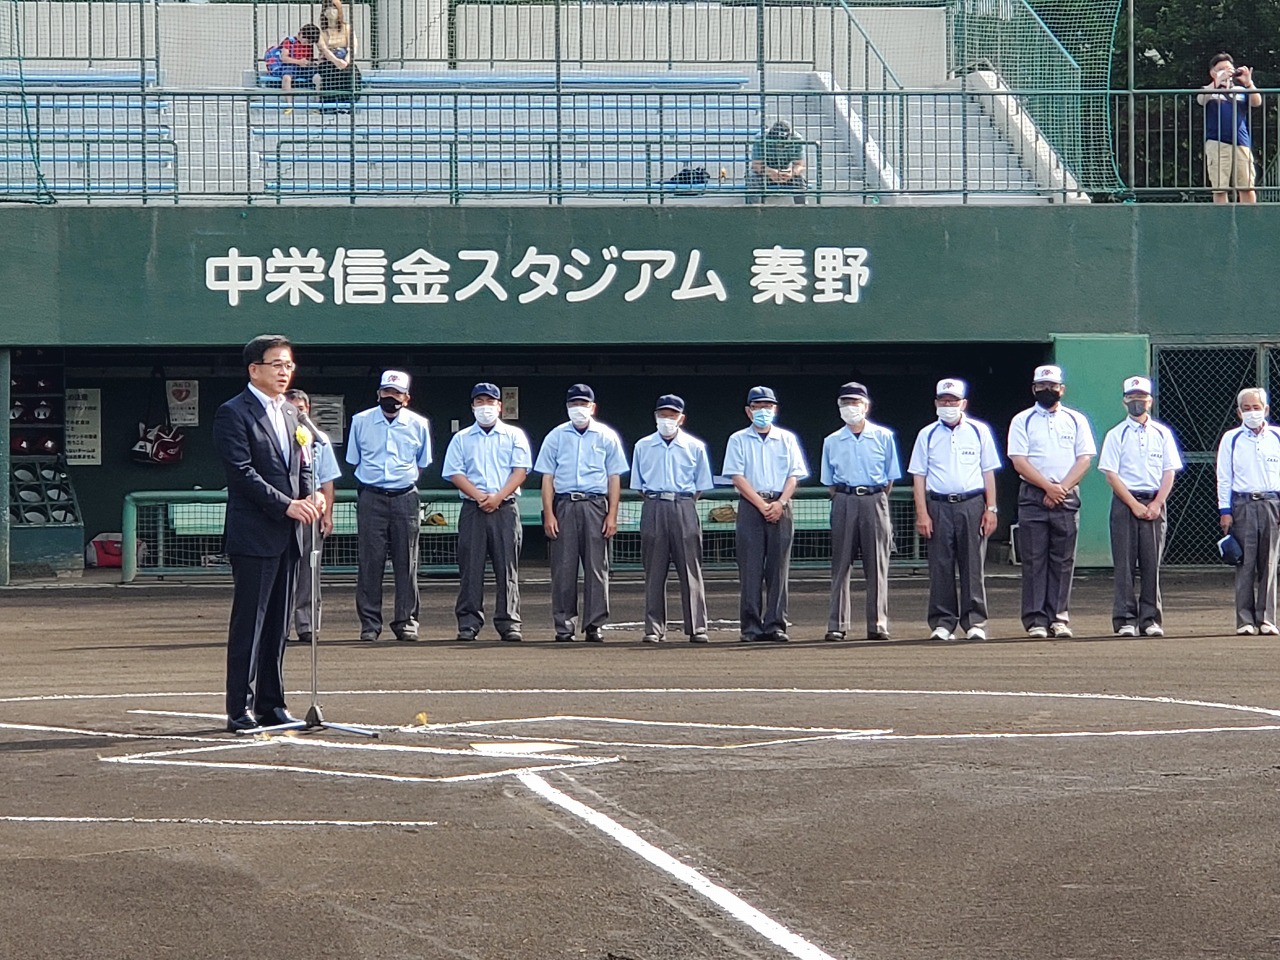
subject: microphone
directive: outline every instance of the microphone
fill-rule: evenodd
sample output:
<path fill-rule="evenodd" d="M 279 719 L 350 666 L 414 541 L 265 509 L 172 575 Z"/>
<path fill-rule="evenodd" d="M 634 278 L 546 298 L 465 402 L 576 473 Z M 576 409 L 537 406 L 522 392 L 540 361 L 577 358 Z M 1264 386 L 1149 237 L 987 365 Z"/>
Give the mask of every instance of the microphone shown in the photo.
<path fill-rule="evenodd" d="M 310 430 L 310 431 L 316 439 L 324 438 L 324 442 L 327 442 L 327 436 L 311 419 L 308 414 L 298 410 L 298 416 L 299 422 Z"/>

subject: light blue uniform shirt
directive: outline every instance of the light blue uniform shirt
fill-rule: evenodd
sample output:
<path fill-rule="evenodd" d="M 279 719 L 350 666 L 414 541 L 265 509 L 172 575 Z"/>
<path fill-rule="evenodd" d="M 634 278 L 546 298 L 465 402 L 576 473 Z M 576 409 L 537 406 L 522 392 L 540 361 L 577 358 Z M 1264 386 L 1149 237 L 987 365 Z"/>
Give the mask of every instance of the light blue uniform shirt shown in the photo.
<path fill-rule="evenodd" d="M 315 485 L 317 490 L 322 484 L 338 480 L 342 475 L 332 445 L 327 436 L 320 434 L 313 445 L 315 461 Z"/>
<path fill-rule="evenodd" d="M 984 472 L 998 470 L 1001 464 L 989 424 L 964 415 L 954 429 L 939 421 L 922 429 L 917 437 L 908 468 L 908 474 L 925 476 L 925 489 L 930 492 L 947 495 L 969 493 L 985 489 Z"/>
<path fill-rule="evenodd" d="M 360 484 L 395 490 L 415 485 L 421 470 L 432 463 L 432 450 L 428 419 L 406 408 L 401 409 L 394 420 L 389 422 L 379 406 L 357 413 L 352 419 L 346 457 L 347 463 L 356 467 L 355 476 Z"/>
<path fill-rule="evenodd" d="M 1145 425 L 1129 417 L 1109 431 L 1104 438 L 1098 464 L 1098 470 L 1116 474 L 1121 483 L 1130 491 L 1154 493 L 1161 487 L 1165 471 L 1181 471 L 1183 463 L 1175 437 L 1167 426 L 1149 418 Z"/>
<path fill-rule="evenodd" d="M 688 494 L 713 489 L 713 480 L 706 443 L 680 429 L 668 444 L 657 432 L 638 441 L 634 448 L 630 485 L 632 489 L 651 492 L 664 492 Z"/>
<path fill-rule="evenodd" d="M 731 435 L 726 446 L 722 475 L 729 477 L 742 476 L 759 493 L 780 493 L 789 478 L 803 479 L 809 476 L 807 462 L 796 435 L 788 430 L 773 425 L 766 434 L 761 434 L 753 425 Z"/>
<path fill-rule="evenodd" d="M 488 494 L 500 491 L 506 484 L 515 469 L 531 469 L 533 461 L 528 438 L 523 430 L 509 425 L 500 419 L 486 432 L 477 422 L 453 435 L 442 464 L 442 474 L 445 479 L 461 474 L 481 491 Z M 518 496 L 521 492 L 518 486 L 514 493 Z"/>
<path fill-rule="evenodd" d="M 1268 423 L 1257 435 L 1242 425 L 1226 432 L 1220 442 L 1216 464 L 1218 503 L 1221 512 L 1230 512 L 1232 493 L 1280 492 L 1280 429 Z"/>
<path fill-rule="evenodd" d="M 1037 405 L 1015 415 L 1010 425 L 1007 452 L 1010 457 L 1023 455 L 1046 479 L 1059 484 L 1072 469 L 1078 457 L 1096 455 L 1097 451 L 1090 425 L 1084 415 L 1061 404 L 1053 411 L 1048 411 Z"/>
<path fill-rule="evenodd" d="M 553 488 L 557 494 L 576 493 L 607 494 L 609 477 L 626 473 L 629 467 L 620 438 L 614 429 L 592 420 L 581 434 L 569 421 L 551 430 L 544 440 L 534 468 L 539 473 L 553 476 Z"/>
<path fill-rule="evenodd" d="M 821 467 L 821 482 L 827 486 L 842 484 L 850 486 L 881 486 L 900 479 L 901 473 L 894 431 L 865 419 L 863 430 L 857 435 L 845 425 L 824 439 Z"/>

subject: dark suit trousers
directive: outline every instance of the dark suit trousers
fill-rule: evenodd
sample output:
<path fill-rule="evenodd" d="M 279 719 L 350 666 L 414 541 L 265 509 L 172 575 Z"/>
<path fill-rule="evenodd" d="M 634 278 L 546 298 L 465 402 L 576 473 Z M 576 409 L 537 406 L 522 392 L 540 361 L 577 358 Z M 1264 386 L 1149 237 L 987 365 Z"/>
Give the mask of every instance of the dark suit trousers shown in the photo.
<path fill-rule="evenodd" d="M 1080 501 L 1075 491 L 1058 507 L 1050 509 L 1043 505 L 1043 491 L 1023 481 L 1020 486 L 1018 505 L 1018 556 L 1021 567 L 1022 591 L 1022 624 L 1027 629 L 1038 626 L 1048 628 L 1052 622 L 1069 622 L 1069 604 L 1075 565 L 1075 557 L 1078 534 Z"/>
<path fill-rule="evenodd" d="M 247 711 L 260 715 L 285 705 L 282 668 L 283 654 L 288 629 L 298 557 L 296 548 L 292 547 L 277 557 L 230 556 L 234 588 L 228 639 L 226 711 L 229 717 L 239 717 Z"/>
<path fill-rule="evenodd" d="M 790 625 L 787 617 L 789 599 L 788 584 L 794 529 L 792 507 L 788 504 L 778 522 L 770 524 L 748 500 L 742 498 L 738 504 L 736 526 L 736 548 L 740 585 L 740 631 L 742 636 L 754 639 L 786 631 Z"/>

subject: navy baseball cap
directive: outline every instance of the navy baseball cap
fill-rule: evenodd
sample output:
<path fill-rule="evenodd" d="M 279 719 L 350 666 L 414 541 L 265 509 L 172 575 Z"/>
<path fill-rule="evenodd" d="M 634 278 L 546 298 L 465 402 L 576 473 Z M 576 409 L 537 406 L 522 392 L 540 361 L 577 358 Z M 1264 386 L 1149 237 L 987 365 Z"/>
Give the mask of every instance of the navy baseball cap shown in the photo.
<path fill-rule="evenodd" d="M 486 382 L 482 382 L 476 384 L 471 391 L 471 399 L 473 400 L 482 396 L 501 400 L 501 391 L 496 385 Z"/>
<path fill-rule="evenodd" d="M 777 403 L 776 396 L 772 388 L 764 386 L 755 386 L 749 390 L 746 403 L 763 402 Z"/>
<path fill-rule="evenodd" d="M 566 402 L 571 402 L 577 400 L 586 400 L 591 402 L 595 402 L 595 395 L 593 390 L 589 385 L 579 383 L 571 386 L 568 390 L 566 396 Z"/>
<path fill-rule="evenodd" d="M 858 398 L 869 399 L 869 393 L 865 385 L 858 382 L 848 382 L 841 386 L 839 392 L 839 399 L 854 398 Z"/>
<path fill-rule="evenodd" d="M 685 402 L 680 396 L 672 394 L 667 394 L 659 397 L 656 403 L 655 410 L 670 409 L 683 413 L 685 409 Z"/>
<path fill-rule="evenodd" d="M 1218 551 L 1224 563 L 1235 566 L 1243 566 L 1244 554 L 1243 550 L 1237 539 L 1229 533 L 1217 542 Z"/>

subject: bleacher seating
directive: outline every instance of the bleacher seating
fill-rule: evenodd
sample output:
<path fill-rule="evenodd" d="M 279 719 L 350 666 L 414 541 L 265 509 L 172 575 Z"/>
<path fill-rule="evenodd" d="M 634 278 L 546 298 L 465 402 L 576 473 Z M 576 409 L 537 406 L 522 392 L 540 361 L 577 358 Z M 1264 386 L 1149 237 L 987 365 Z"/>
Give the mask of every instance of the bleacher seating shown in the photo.
<path fill-rule="evenodd" d="M 12 195 L 31 195 L 42 189 L 67 198 L 138 196 L 176 193 L 177 186 L 178 150 L 168 118 L 168 105 L 162 97 L 140 93 L 131 94 L 157 79 L 153 72 L 134 69 L 84 69 L 49 71 L 24 71 L 20 81 L 15 73 L 0 73 L 0 192 Z M 59 87 L 77 91 L 73 93 L 58 93 Z M 95 93 L 79 92 L 91 88 Z"/>

